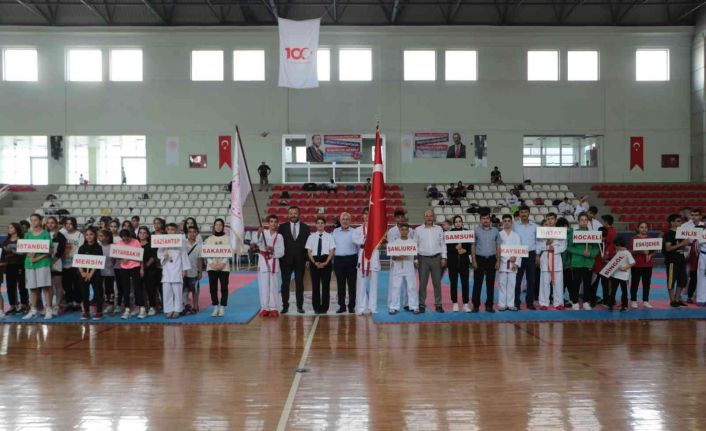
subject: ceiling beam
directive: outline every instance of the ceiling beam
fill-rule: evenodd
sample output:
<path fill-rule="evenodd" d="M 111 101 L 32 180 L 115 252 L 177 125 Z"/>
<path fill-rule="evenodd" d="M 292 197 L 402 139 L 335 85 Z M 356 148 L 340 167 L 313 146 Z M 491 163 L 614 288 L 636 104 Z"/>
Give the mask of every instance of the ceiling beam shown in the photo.
<path fill-rule="evenodd" d="M 112 22 L 110 18 L 101 12 L 93 5 L 87 0 L 79 0 L 82 4 L 88 8 L 91 12 L 99 17 L 107 24 L 112 24 Z"/>
<path fill-rule="evenodd" d="M 166 25 L 168 23 L 166 18 L 158 11 L 157 10 L 150 0 L 142 0 L 143 5 L 149 10 L 151 14 L 157 18 L 161 23 Z"/>
<path fill-rule="evenodd" d="M 390 15 L 390 20 L 389 20 L 391 24 L 394 24 L 399 14 L 399 13 L 401 6 L 401 0 L 394 0 L 394 1 Z"/>
<path fill-rule="evenodd" d="M 276 21 L 278 17 L 278 10 L 274 0 L 262 0 L 262 1 L 272 16 L 275 20 Z"/>
<path fill-rule="evenodd" d="M 223 9 L 222 7 L 218 10 L 211 0 L 205 0 L 206 3 L 210 10 L 219 22 L 219 23 L 223 23 L 225 22 L 225 18 L 223 13 Z"/>
<path fill-rule="evenodd" d="M 459 11 L 463 2 L 463 0 L 457 0 L 456 2 L 449 5 L 449 10 L 447 14 L 447 23 L 451 23 L 456 15 Z"/>
<path fill-rule="evenodd" d="M 576 8 L 581 6 L 587 1 L 585 0 L 578 0 L 574 2 L 574 3 L 564 16 L 562 18 L 562 22 L 563 22 L 570 17 L 572 13 L 576 10 Z"/>
<path fill-rule="evenodd" d="M 701 1 L 700 3 L 694 6 L 687 10 L 678 17 L 676 18 L 675 23 L 678 23 L 703 7 L 706 6 L 706 1 Z"/>
<path fill-rule="evenodd" d="M 641 6 L 648 2 L 650 0 L 635 0 L 632 4 L 628 5 L 618 17 L 617 19 L 617 23 L 621 23 L 625 17 L 631 10 L 637 6 Z"/>
<path fill-rule="evenodd" d="M 36 15 L 44 19 L 47 24 L 53 25 L 55 24 L 55 20 L 35 5 L 29 2 L 29 0 L 25 1 L 26 0 L 16 0 L 18 4 L 19 4 L 26 9 Z"/>

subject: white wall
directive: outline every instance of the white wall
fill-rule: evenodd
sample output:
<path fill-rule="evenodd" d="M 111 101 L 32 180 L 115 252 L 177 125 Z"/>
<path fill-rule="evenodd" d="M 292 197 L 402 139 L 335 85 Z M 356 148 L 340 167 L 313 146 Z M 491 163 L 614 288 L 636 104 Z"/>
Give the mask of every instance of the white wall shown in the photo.
<path fill-rule="evenodd" d="M 229 172 L 217 168 L 217 135 L 232 133 L 234 124 L 240 124 L 250 161 L 268 160 L 273 169 L 273 182 L 281 179 L 281 134 L 319 131 L 372 133 L 377 118 L 389 140 L 387 173 L 389 182 L 419 182 L 448 180 L 487 181 L 493 165 L 499 165 L 506 181 L 519 182 L 523 175 L 521 152 L 523 135 L 552 134 L 600 134 L 605 136 L 601 171 L 603 181 L 689 181 L 691 57 L 692 28 L 591 28 L 403 27 L 322 28 L 321 46 L 332 47 L 332 82 L 322 84 L 319 89 L 300 91 L 281 89 L 276 86 L 277 29 L 248 27 L 213 29 L 3 29 L 0 33 L 0 46 L 38 46 L 40 60 L 39 83 L 0 83 L 0 134 L 48 134 L 79 135 L 146 134 L 149 183 L 199 183 L 228 181 Z M 64 64 L 65 48 L 69 46 L 142 47 L 144 51 L 144 83 L 65 83 Z M 400 163 L 400 134 L 423 129 L 457 129 L 489 136 L 489 168 L 473 168 L 461 160 L 419 160 L 409 164 Z M 443 48 L 467 48 L 479 50 L 479 81 L 468 83 L 411 83 L 401 81 L 403 48 L 437 48 L 438 77 L 443 77 Z M 526 49 L 557 48 L 562 50 L 562 77 L 566 76 L 566 49 L 599 49 L 601 66 L 600 82 L 526 82 Z M 373 83 L 337 83 L 337 47 L 372 46 L 374 62 Z M 662 83 L 639 83 L 634 80 L 635 49 L 641 47 L 669 47 L 672 80 Z M 191 49 L 218 48 L 226 50 L 226 81 L 213 83 L 189 81 Z M 267 82 L 233 83 L 232 78 L 232 48 L 264 48 L 267 52 Z M 645 172 L 628 172 L 628 138 L 634 134 L 646 137 Z M 166 136 L 180 136 L 180 165 L 178 169 L 164 167 L 164 143 Z M 661 153 L 680 153 L 683 169 L 660 169 Z M 207 153 L 209 169 L 187 169 L 187 156 L 191 153 Z M 63 182 L 61 167 L 52 167 L 49 181 Z M 266 139 L 258 136 L 263 131 L 271 132 Z"/>

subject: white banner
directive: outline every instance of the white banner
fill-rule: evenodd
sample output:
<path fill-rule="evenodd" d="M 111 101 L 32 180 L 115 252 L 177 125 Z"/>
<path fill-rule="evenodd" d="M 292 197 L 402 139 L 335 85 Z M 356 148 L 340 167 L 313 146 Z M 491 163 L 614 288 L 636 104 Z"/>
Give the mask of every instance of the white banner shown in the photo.
<path fill-rule="evenodd" d="M 50 240 L 37 240 L 19 239 L 17 242 L 17 248 L 16 253 L 21 254 L 37 253 L 44 254 L 48 254 L 50 250 Z"/>
<path fill-rule="evenodd" d="M 228 245 L 208 245 L 204 244 L 201 248 L 201 257 L 206 258 L 230 258 L 233 256 L 233 252 L 232 248 Z"/>
<path fill-rule="evenodd" d="M 280 46 L 279 65 L 279 86 L 284 87 L 301 89 L 318 87 L 317 54 L 319 42 L 320 19 L 297 21 L 279 18 L 278 17 Z"/>
<path fill-rule="evenodd" d="M 626 254 L 618 254 L 612 258 L 600 272 L 600 275 L 607 278 L 611 277 L 614 272 L 618 270 L 622 263 L 626 258 Z"/>
<path fill-rule="evenodd" d="M 594 243 L 598 244 L 602 243 L 602 231 L 578 231 L 574 230 L 573 233 L 573 243 Z"/>
<path fill-rule="evenodd" d="M 662 249 L 662 238 L 633 238 L 633 251 L 647 251 L 656 250 L 658 251 Z"/>
<path fill-rule="evenodd" d="M 528 246 L 520 245 L 511 245 L 501 244 L 501 256 L 506 257 L 512 257 L 527 258 L 529 254 Z"/>
<path fill-rule="evenodd" d="M 104 269 L 105 265 L 105 256 L 87 255 L 77 254 L 73 256 L 72 266 L 73 268 L 94 269 Z"/>
<path fill-rule="evenodd" d="M 536 237 L 539 239 L 556 239 L 565 240 L 567 235 L 567 227 L 537 227 L 537 233 Z"/>
<path fill-rule="evenodd" d="M 172 235 L 167 234 L 163 235 L 155 235 L 151 236 L 151 248 L 181 248 L 184 237 L 182 234 L 174 234 Z"/>
<path fill-rule="evenodd" d="M 243 208 L 248 195 L 251 191 L 251 185 L 248 178 L 248 174 L 240 146 L 243 143 L 236 139 L 233 155 L 233 168 L 231 184 L 231 204 L 229 212 L 229 221 L 230 227 L 229 231 L 230 244 L 232 248 L 240 253 L 245 244 L 245 228 Z"/>
<path fill-rule="evenodd" d="M 412 240 L 399 240 L 392 243 L 387 243 L 387 252 L 388 256 L 414 256 L 418 254 L 416 242 Z"/>
<path fill-rule="evenodd" d="M 444 234 L 446 244 L 467 243 L 475 243 L 475 236 L 474 231 L 445 231 Z"/>
<path fill-rule="evenodd" d="M 177 166 L 179 161 L 179 137 L 167 137 L 165 145 L 165 162 L 166 166 Z"/>
<path fill-rule="evenodd" d="M 120 259 L 136 261 L 142 261 L 144 251 L 142 247 L 136 247 L 120 245 L 116 244 L 112 244 L 110 248 L 110 257 Z"/>

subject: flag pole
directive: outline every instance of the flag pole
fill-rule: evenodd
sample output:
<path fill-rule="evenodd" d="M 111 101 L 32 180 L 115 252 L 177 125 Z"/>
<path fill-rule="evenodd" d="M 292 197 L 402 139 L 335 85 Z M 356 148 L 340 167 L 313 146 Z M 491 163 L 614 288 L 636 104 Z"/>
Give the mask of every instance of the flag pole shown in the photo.
<path fill-rule="evenodd" d="M 238 146 L 240 149 L 240 154 L 243 159 L 245 169 L 250 186 L 259 226 L 261 228 L 263 228 L 262 219 L 260 215 L 259 207 L 257 201 L 254 188 L 252 182 L 246 156 L 245 158 L 244 147 L 243 142 L 240 134 L 239 127 L 235 125 Z"/>

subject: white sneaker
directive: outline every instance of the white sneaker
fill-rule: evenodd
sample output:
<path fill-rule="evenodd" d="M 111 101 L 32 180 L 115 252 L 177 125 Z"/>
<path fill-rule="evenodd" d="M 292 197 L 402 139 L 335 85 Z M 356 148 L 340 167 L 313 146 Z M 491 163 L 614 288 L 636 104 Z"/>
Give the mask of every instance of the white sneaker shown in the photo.
<path fill-rule="evenodd" d="M 126 320 L 129 318 L 131 314 L 129 308 L 126 308 L 124 312 L 121 317 L 121 319 Z"/>
<path fill-rule="evenodd" d="M 0 319 L 5 318 L 6 316 L 5 312 L 2 310 L 0 310 Z"/>
<path fill-rule="evenodd" d="M 113 306 L 111 305 L 107 305 L 105 308 L 104 313 L 107 314 L 111 314 L 113 311 Z"/>
<path fill-rule="evenodd" d="M 52 308 L 47 308 L 45 312 L 44 318 L 45 320 L 49 320 L 52 319 L 53 315 L 53 313 Z"/>
<path fill-rule="evenodd" d="M 577 303 L 573 303 L 572 306 L 572 310 L 580 310 L 580 305 Z"/>
<path fill-rule="evenodd" d="M 134 307 L 134 308 L 130 313 L 131 316 L 135 316 L 139 314 L 139 308 L 141 307 Z"/>
<path fill-rule="evenodd" d="M 637 309 L 638 307 L 638 302 L 636 301 L 631 301 L 631 306 L 633 309 Z"/>
<path fill-rule="evenodd" d="M 219 309 L 218 313 L 218 317 L 223 317 L 225 313 L 225 306 L 220 306 Z"/>
<path fill-rule="evenodd" d="M 464 304 L 463 311 L 470 314 L 471 310 L 468 305 L 469 304 Z"/>
<path fill-rule="evenodd" d="M 652 309 L 654 307 L 647 301 L 643 301 L 643 307 L 648 309 Z"/>
<path fill-rule="evenodd" d="M 37 315 L 37 311 L 35 308 L 31 308 L 30 311 L 25 314 L 22 318 L 24 320 L 28 320 L 33 318 Z"/>
<path fill-rule="evenodd" d="M 453 312 L 457 312 L 459 311 L 459 307 L 457 303 L 453 303 Z"/>
<path fill-rule="evenodd" d="M 154 316 L 156 315 L 156 311 L 154 307 L 150 307 L 147 313 L 147 316 Z"/>
<path fill-rule="evenodd" d="M 52 308 L 52 313 L 54 316 L 58 316 L 59 314 L 59 307 L 58 305 L 54 305 Z"/>
<path fill-rule="evenodd" d="M 144 319 L 147 315 L 145 307 L 139 307 L 139 311 L 138 318 L 140 319 Z"/>
<path fill-rule="evenodd" d="M 590 311 L 592 309 L 589 303 L 585 302 L 584 301 L 583 308 L 586 311 Z"/>
<path fill-rule="evenodd" d="M 211 314 L 212 317 L 217 317 L 219 316 L 219 312 L 220 306 L 218 305 L 214 306 L 213 307 L 213 312 Z"/>

